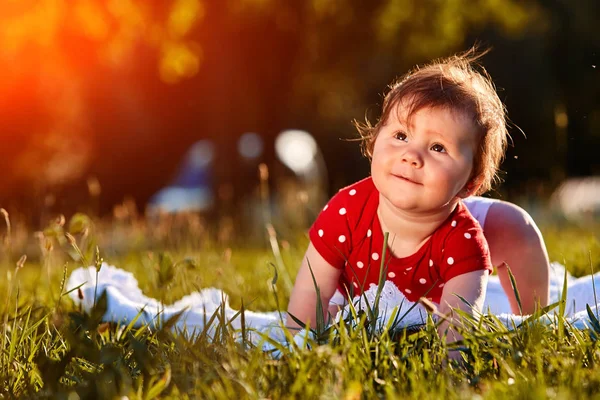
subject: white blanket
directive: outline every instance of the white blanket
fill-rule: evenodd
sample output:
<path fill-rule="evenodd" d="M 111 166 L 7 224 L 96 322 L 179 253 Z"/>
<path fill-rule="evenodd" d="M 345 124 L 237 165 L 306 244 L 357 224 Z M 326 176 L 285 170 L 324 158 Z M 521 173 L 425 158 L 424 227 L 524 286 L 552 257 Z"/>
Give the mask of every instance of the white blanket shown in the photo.
<path fill-rule="evenodd" d="M 137 317 L 136 326 L 148 325 L 156 327 L 178 313 L 183 312 L 173 328 L 190 335 L 202 332 L 207 327 L 209 335 L 214 334 L 219 319 L 214 320 L 210 326 L 205 326 L 215 311 L 224 316 L 234 329 L 241 329 L 241 314 L 229 306 L 227 295 L 218 289 L 209 288 L 193 293 L 170 305 L 161 304 L 158 300 L 144 296 L 137 281 L 131 273 L 104 263 L 96 277 L 96 267 L 80 268 L 72 272 L 67 283 L 67 289 L 73 301 L 87 311 L 91 310 L 95 300 L 105 291 L 107 296 L 107 309 L 103 320 L 121 323 L 129 323 Z M 407 300 L 393 283 L 386 281 L 382 289 L 379 305 L 378 328 L 384 328 L 391 318 L 395 318 L 397 327 L 408 327 L 425 323 L 427 312 L 421 304 L 415 304 Z M 600 273 L 576 279 L 567 274 L 568 283 L 566 315 L 569 322 L 579 329 L 589 328 L 589 320 L 585 305 L 590 304 L 593 312 L 597 315 L 597 307 L 592 282 L 600 289 Z M 250 340 L 268 350 L 274 349 L 272 345 L 264 340 L 265 335 L 277 342 L 286 345 L 289 337 L 282 328 L 285 324 L 286 312 L 265 312 L 244 311 L 245 327 L 250 331 L 255 331 Z M 525 317 L 512 315 L 508 300 L 501 286 L 497 276 L 490 276 L 484 311 L 498 316 L 509 328 L 522 322 Z M 562 265 L 553 262 L 550 284 L 550 302 L 555 302 L 560 299 L 565 271 Z M 373 284 L 362 296 L 354 299 L 353 303 L 357 311 L 373 305 L 377 289 Z M 294 336 L 295 344 L 304 345 L 307 333 Z M 347 305 L 335 318 L 345 317 L 350 311 Z M 552 324 L 553 316 L 545 316 L 545 321 Z"/>

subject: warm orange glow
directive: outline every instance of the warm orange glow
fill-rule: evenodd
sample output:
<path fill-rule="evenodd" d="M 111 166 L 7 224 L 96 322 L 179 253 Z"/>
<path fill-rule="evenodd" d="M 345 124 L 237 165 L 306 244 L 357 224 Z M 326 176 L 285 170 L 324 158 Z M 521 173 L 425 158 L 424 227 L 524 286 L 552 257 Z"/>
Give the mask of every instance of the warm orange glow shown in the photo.
<path fill-rule="evenodd" d="M 65 12 L 65 5 L 63 1 L 57 0 L 41 0 L 38 2 L 33 1 L 27 2 L 16 2 L 7 4 L 0 16 L 0 50 L 5 57 L 17 54 L 20 51 L 27 45 L 31 43 L 40 47 L 51 47 L 54 43 L 59 24 Z"/>
<path fill-rule="evenodd" d="M 157 48 L 162 55 L 160 63 L 156 67 L 156 71 L 168 82 L 178 82 L 197 73 L 202 59 L 200 45 L 187 38 L 191 31 L 203 18 L 205 12 L 203 4 L 198 0 L 174 0 L 164 15 L 151 9 L 147 2 L 140 0 L 70 0 L 9 1 L 5 0 L 0 13 L 0 63 L 11 72 L 23 76 L 40 74 L 46 62 L 60 60 L 71 66 L 80 65 L 81 58 L 104 62 L 116 66 L 123 62 L 137 43 Z M 75 68 L 70 73 L 76 76 L 86 72 Z M 79 43 L 78 52 L 73 54 L 71 47 Z M 164 60 L 172 56 L 175 60 Z"/>
<path fill-rule="evenodd" d="M 109 27 L 108 22 L 101 7 L 92 1 L 80 1 L 74 8 L 75 19 L 79 26 L 83 34 L 92 39 L 100 41 L 106 39 L 109 33 Z"/>
<path fill-rule="evenodd" d="M 196 0 L 176 0 L 173 5 L 168 18 L 168 32 L 173 37 L 183 37 L 192 29 L 197 20 L 201 19 L 204 15 L 204 6 Z"/>
<path fill-rule="evenodd" d="M 153 49 L 158 56 L 154 69 L 156 76 L 166 83 L 174 84 L 195 76 L 201 68 L 203 48 L 189 37 L 193 29 L 202 21 L 205 10 L 200 0 L 173 0 L 165 9 L 143 0 L 4 0 L 0 12 L 0 121 L 11 126 L 12 131 L 0 130 L 0 138 L 6 146 L 20 150 L 15 158 L 13 175 L 31 182 L 63 182 L 80 178 L 90 160 L 92 152 L 94 128 L 89 120 L 89 104 L 87 100 L 96 81 L 103 78 L 95 75 L 96 70 L 106 68 L 118 71 L 136 62 L 136 50 L 142 47 Z M 35 120 L 28 120 L 26 114 L 33 111 Z"/>
<path fill-rule="evenodd" d="M 160 75 L 162 80 L 167 83 L 176 83 L 182 79 L 192 77 L 198 72 L 201 60 L 201 53 L 199 48 L 195 48 L 182 43 L 163 43 L 162 55 L 160 63 Z"/>

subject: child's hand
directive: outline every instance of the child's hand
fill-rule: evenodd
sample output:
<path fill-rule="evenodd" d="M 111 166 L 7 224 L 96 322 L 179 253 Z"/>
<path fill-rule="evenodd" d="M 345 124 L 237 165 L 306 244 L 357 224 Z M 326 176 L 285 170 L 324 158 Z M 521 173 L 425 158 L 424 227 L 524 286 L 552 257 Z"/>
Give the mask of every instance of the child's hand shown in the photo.
<path fill-rule="evenodd" d="M 318 253 L 314 246 L 310 243 L 305 255 L 293 288 L 288 307 L 288 313 L 292 315 L 305 324 L 309 324 L 313 328 L 317 327 L 319 313 L 320 311 L 324 323 L 328 323 L 328 313 L 329 302 L 335 291 L 342 271 L 333 267 Z M 287 323 L 289 328 L 304 328 L 288 316 Z M 317 310 L 317 291 L 321 301 L 321 310 Z"/>

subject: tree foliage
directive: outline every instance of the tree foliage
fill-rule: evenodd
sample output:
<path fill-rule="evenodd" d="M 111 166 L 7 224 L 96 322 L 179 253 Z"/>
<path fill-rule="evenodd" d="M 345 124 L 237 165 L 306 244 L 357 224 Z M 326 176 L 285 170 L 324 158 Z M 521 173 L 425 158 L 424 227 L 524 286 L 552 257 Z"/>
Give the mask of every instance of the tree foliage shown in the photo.
<path fill-rule="evenodd" d="M 322 146 L 330 167 L 330 174 L 345 184 L 363 172 L 349 173 L 338 149 L 339 138 L 354 137 L 350 122 L 376 107 L 387 84 L 414 65 L 470 47 L 475 42 L 496 48 L 484 61 L 506 90 L 503 94 L 516 123 L 524 129 L 531 140 L 519 144 L 520 163 L 507 164 L 508 171 L 525 167 L 534 178 L 550 179 L 548 163 L 562 160 L 557 173 L 593 173 L 599 167 L 590 156 L 578 156 L 597 140 L 599 118 L 597 54 L 600 45 L 594 30 L 599 12 L 594 0 L 563 1 L 469 0 L 373 0 L 311 0 L 292 2 L 269 0 L 181 0 L 159 1 L 123 0 L 30 0 L 4 2 L 0 17 L 0 116 L 2 147 L 0 154 L 1 181 L 0 198 L 6 197 L 17 188 L 45 186 L 83 181 L 88 175 L 96 175 L 102 183 L 108 204 L 121 199 L 125 191 L 143 200 L 167 180 L 186 147 L 199 138 L 214 139 L 223 162 L 216 169 L 217 180 L 241 185 L 255 174 L 253 167 L 242 164 L 235 155 L 235 140 L 247 130 L 263 134 L 267 144 L 264 162 L 273 163 L 272 139 L 283 128 L 298 127 L 310 130 Z M 541 144 L 550 154 L 539 169 L 540 156 L 524 157 Z M 558 129 L 553 121 L 565 113 L 568 127 Z M 535 99 L 537 94 L 544 97 L 525 104 L 520 98 Z M 346 155 L 352 166 L 357 156 Z M 552 144 L 543 142 L 550 135 Z"/>

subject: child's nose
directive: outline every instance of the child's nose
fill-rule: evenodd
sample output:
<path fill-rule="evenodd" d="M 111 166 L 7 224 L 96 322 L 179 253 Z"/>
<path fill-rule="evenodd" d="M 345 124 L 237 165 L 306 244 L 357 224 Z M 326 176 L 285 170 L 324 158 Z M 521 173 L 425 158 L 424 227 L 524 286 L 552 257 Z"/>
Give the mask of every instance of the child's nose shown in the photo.
<path fill-rule="evenodd" d="M 422 167 L 423 163 L 423 159 L 421 153 L 416 149 L 410 148 L 412 149 L 406 149 L 402 156 L 402 162 L 410 164 L 413 168 L 418 168 Z"/>

